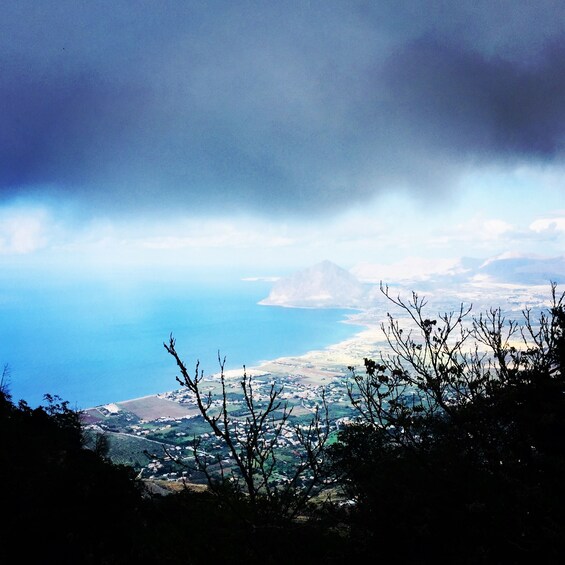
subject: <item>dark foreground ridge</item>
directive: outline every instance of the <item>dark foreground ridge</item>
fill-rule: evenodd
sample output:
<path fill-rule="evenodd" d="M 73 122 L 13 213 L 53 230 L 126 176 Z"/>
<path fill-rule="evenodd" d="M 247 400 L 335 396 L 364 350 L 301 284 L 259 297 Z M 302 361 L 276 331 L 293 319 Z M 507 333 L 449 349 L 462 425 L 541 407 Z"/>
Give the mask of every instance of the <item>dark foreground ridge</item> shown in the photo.
<path fill-rule="evenodd" d="M 553 304 L 538 317 L 525 310 L 522 322 L 506 321 L 496 308 L 474 318 L 466 308 L 435 318 L 426 317 L 425 302 L 416 295 L 407 301 L 384 294 L 410 317 L 412 332 L 405 331 L 391 315 L 385 331 L 392 353 L 380 359 L 365 359 L 362 375 L 352 368 L 347 390 L 358 419 L 342 428 L 335 442 L 327 442 L 322 409 L 311 431 L 296 427 L 298 460 L 292 461 L 276 447 L 277 419 L 286 416 L 276 384 L 269 399 L 255 397 L 251 379 L 241 381 L 249 411 L 235 424 L 220 393 L 219 405 L 201 389 L 198 370 L 192 376 L 177 353 L 172 338 L 168 347 L 181 371 L 180 384 L 200 396 L 200 411 L 219 441 L 226 443 L 228 456 L 213 462 L 194 443 L 195 464 L 209 483 L 206 489 L 183 488 L 168 496 L 138 480 L 131 468 L 110 463 L 105 436 L 85 438 L 80 415 L 59 399 L 46 396 L 46 405 L 35 409 L 12 400 L 4 377 L 0 387 L 0 472 L 4 525 L 0 532 L 0 558 L 2 562 L 122 564 L 133 563 L 199 564 L 204 563 L 344 563 L 394 559 L 400 563 L 559 563 L 565 549 L 565 303 L 552 286 Z M 279 467 L 294 464 L 299 472 L 294 484 L 281 482 Z"/>

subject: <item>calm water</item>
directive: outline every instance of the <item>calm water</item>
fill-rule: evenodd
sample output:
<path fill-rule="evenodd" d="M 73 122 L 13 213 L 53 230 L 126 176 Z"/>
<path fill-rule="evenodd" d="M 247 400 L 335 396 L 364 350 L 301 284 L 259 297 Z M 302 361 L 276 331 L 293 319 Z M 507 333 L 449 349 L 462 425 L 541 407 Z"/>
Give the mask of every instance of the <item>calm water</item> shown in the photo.
<path fill-rule="evenodd" d="M 190 368 L 198 357 L 206 373 L 217 372 L 217 350 L 227 357 L 226 367 L 236 368 L 281 356 L 298 354 L 342 340 L 356 332 L 359 328 L 341 323 L 347 312 L 340 310 L 308 310 L 258 306 L 257 302 L 269 293 L 269 284 L 238 281 L 224 285 L 188 285 L 184 284 L 48 283 L 30 281 L 26 284 L 3 285 L 0 289 L 0 363 L 9 365 L 11 374 L 9 386 L 14 400 L 24 399 L 34 406 L 42 402 L 44 393 L 57 394 L 79 408 L 132 398 L 177 388 L 175 363 L 162 346 L 172 331 L 177 341 L 177 349 Z"/>

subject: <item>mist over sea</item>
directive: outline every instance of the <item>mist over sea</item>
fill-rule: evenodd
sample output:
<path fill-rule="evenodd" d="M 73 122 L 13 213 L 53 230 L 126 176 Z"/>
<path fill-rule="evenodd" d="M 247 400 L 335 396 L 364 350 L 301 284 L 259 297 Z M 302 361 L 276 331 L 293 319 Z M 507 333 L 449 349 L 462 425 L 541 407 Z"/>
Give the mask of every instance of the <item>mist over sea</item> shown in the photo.
<path fill-rule="evenodd" d="M 297 355 L 338 342 L 354 334 L 359 328 L 343 323 L 347 310 L 315 310 L 282 308 L 256 305 L 269 291 L 270 285 L 264 282 L 233 280 L 211 284 L 170 282 L 68 281 L 52 280 L 0 281 L 0 363 L 10 366 L 9 388 L 14 400 L 25 399 L 32 407 L 42 403 L 44 393 L 56 394 L 69 401 L 72 407 L 82 408 L 144 396 L 178 388 L 175 378 L 177 371 L 174 361 L 162 346 L 172 332 L 177 340 L 177 348 L 190 369 L 199 358 L 206 374 L 218 371 L 217 350 L 227 357 L 226 368 L 237 368 L 282 356 Z"/>

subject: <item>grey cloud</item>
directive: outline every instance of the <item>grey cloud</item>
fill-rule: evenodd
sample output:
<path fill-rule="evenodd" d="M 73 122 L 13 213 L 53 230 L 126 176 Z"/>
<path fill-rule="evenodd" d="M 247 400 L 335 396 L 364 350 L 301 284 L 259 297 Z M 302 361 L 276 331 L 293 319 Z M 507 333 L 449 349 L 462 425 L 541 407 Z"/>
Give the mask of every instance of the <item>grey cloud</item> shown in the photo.
<path fill-rule="evenodd" d="M 390 92 L 394 97 L 391 108 L 398 111 L 398 125 L 409 130 L 406 134 L 436 147 L 451 148 L 455 152 L 490 158 L 509 156 L 554 156 L 562 151 L 565 137 L 565 41 L 561 44 L 555 43 L 545 49 L 541 60 L 534 66 L 511 62 L 500 58 L 489 58 L 464 45 L 441 43 L 434 39 L 418 40 L 389 58 L 384 75 Z"/>
<path fill-rule="evenodd" d="M 310 4 L 247 2 L 127 2 L 97 3 L 21 1 L 8 7 L 0 25 L 0 123 L 0 188 L 3 200 L 31 194 L 61 196 L 97 213 L 167 209 L 197 211 L 240 208 L 272 213 L 326 212 L 367 199 L 380 192 L 401 187 L 431 196 L 455 182 L 462 162 L 561 158 L 565 109 L 565 43 L 555 22 L 564 10 L 553 2 L 541 2 L 535 14 L 529 2 L 472 2 L 444 3 L 399 2 L 314 2 Z"/>

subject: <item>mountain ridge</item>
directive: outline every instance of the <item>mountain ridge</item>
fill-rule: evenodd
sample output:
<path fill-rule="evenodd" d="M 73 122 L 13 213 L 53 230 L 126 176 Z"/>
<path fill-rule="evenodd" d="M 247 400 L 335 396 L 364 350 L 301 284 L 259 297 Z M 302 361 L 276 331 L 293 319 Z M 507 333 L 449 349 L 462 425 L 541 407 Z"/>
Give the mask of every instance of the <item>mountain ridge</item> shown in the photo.
<path fill-rule="evenodd" d="M 353 274 L 330 261 L 324 261 L 280 279 L 274 284 L 268 297 L 258 303 L 263 305 L 306 308 L 359 308 L 364 306 L 366 291 L 365 287 Z"/>

